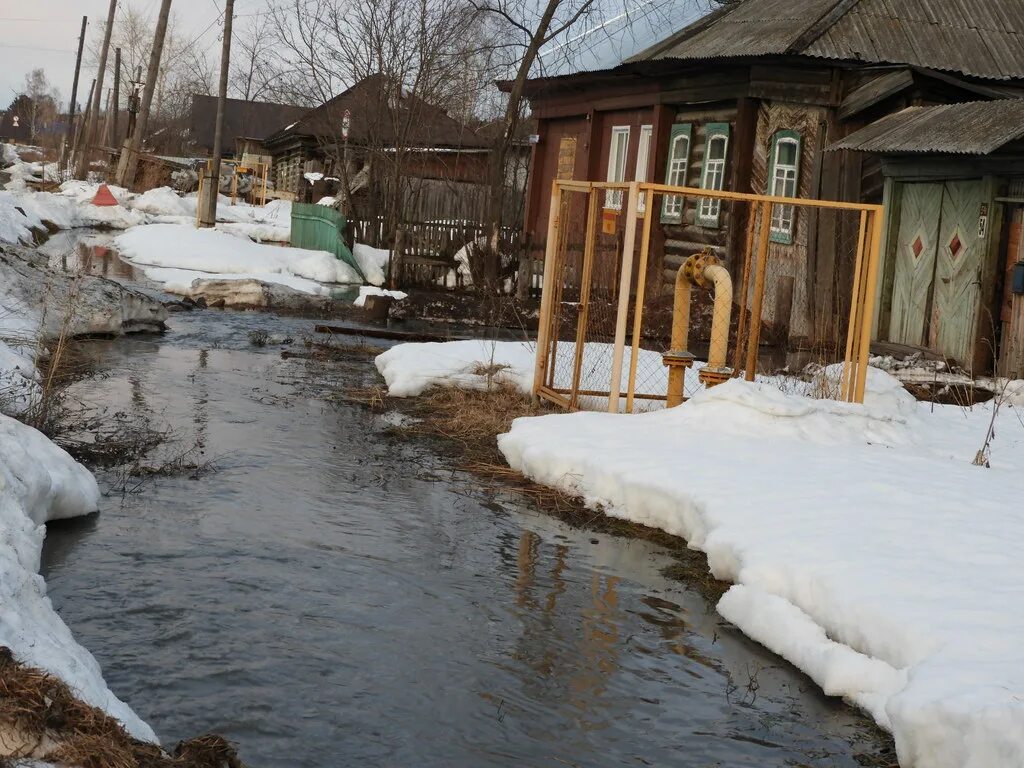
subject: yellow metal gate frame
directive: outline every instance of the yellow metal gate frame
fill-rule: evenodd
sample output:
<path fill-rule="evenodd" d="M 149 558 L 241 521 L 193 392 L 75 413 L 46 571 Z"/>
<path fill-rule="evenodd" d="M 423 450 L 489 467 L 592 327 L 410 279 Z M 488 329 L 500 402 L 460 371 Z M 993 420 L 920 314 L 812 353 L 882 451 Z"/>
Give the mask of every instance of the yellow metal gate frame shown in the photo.
<path fill-rule="evenodd" d="M 636 393 L 636 375 L 652 224 L 656 215 L 655 197 L 661 194 L 750 204 L 746 246 L 742 268 L 738 341 L 747 333 L 746 354 L 738 345 L 733 354 L 737 375 L 742 363 L 746 379 L 752 382 L 756 372 L 773 206 L 784 205 L 802 209 L 827 209 L 860 213 L 843 373 L 838 400 L 863 403 L 875 306 L 884 216 L 882 206 L 877 205 L 794 198 L 634 182 L 624 183 L 554 180 L 548 224 L 533 395 L 570 409 L 578 408 L 580 396 L 608 398 L 608 412 L 618 413 L 623 393 L 626 399 L 625 412 L 632 412 L 635 398 L 664 399 L 662 395 Z M 619 190 L 625 199 L 625 222 L 620 259 L 618 298 L 611 369 L 607 391 L 581 390 L 581 368 L 585 349 L 590 282 L 594 256 L 594 235 L 601 210 L 598 198 L 608 190 Z M 556 386 L 551 368 L 557 343 L 557 327 L 563 285 L 558 278 L 560 247 L 564 248 L 565 223 L 561 219 L 563 194 L 587 194 L 586 221 L 573 373 L 569 386 Z M 626 393 L 621 387 L 631 296 L 636 297 Z M 753 287 L 750 305 L 751 328 L 746 329 L 747 287 L 752 275 Z M 632 283 L 634 258 L 638 258 L 637 284 L 634 293 Z M 646 199 L 643 211 L 637 210 L 641 194 Z M 637 248 L 638 225 L 642 222 L 638 253 Z"/>

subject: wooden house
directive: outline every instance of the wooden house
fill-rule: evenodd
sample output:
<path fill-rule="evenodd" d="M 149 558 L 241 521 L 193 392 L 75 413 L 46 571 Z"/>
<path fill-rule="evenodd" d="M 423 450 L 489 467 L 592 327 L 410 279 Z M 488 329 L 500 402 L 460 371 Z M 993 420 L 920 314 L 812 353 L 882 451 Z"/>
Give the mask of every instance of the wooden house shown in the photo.
<path fill-rule="evenodd" d="M 646 180 L 706 188 L 863 202 L 883 202 L 883 160 L 878 154 L 826 148 L 883 117 L 910 107 L 1024 96 L 1024 20 L 1019 0 L 739 0 L 715 11 L 610 69 L 530 80 L 526 94 L 539 127 L 527 195 L 524 234 L 542 254 L 553 178 L 611 181 Z M 841 247 L 853 237 L 846 222 L 798 213 L 773 219 L 770 259 L 784 270 L 794 291 L 790 317 L 772 317 L 778 304 L 767 296 L 765 319 L 788 329 L 790 339 L 820 339 L 821 331 L 841 317 L 850 292 L 852 249 Z M 668 281 L 688 254 L 710 247 L 735 271 L 747 239 L 744 212 L 728 205 L 666 199 L 657 212 L 651 267 Z M 605 206 L 622 205 L 614 196 L 607 196 Z"/>
<path fill-rule="evenodd" d="M 348 176 L 356 185 L 359 172 L 369 175 L 368 160 L 375 159 L 380 166 L 399 149 L 403 154 L 403 173 L 411 178 L 442 181 L 451 184 L 477 184 L 486 177 L 489 143 L 475 131 L 451 117 L 442 109 L 408 94 L 398 95 L 383 75 L 374 75 L 364 79 L 275 133 L 266 140 L 267 151 L 273 156 L 273 179 L 277 189 L 302 195 L 307 172 L 315 172 L 343 176 L 337 164 L 347 151 L 351 166 Z M 347 114 L 348 140 L 342 133 Z"/>
<path fill-rule="evenodd" d="M 862 152 L 881 159 L 885 183 L 886 235 L 882 253 L 875 338 L 893 352 L 925 348 L 972 371 L 988 371 L 997 355 L 1000 371 L 1016 378 L 1024 376 L 1024 100 L 995 100 L 949 105 L 911 108 L 883 118 L 834 144 L 834 150 Z"/>
<path fill-rule="evenodd" d="M 308 112 L 308 107 L 230 98 L 225 101 L 224 123 L 222 132 L 221 151 L 227 157 L 235 153 L 238 140 L 243 139 L 247 145 L 246 153 L 263 154 L 262 142 L 269 136 L 286 125 L 299 119 Z M 215 132 L 215 121 L 218 101 L 216 96 L 194 95 L 189 116 L 189 143 L 194 151 L 207 155 L 212 154 Z"/>

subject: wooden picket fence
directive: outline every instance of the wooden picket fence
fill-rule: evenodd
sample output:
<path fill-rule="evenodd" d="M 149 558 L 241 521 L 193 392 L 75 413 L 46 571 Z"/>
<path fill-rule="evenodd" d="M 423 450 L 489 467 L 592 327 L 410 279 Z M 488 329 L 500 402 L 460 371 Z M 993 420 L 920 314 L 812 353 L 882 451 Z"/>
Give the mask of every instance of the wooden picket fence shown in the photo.
<path fill-rule="evenodd" d="M 400 250 L 396 262 L 400 267 L 399 284 L 404 288 L 439 288 L 458 289 L 464 287 L 462 279 L 458 274 L 456 254 L 469 244 L 484 241 L 487 235 L 487 227 L 479 222 L 451 220 L 405 222 L 401 225 Z M 394 245 L 390 240 L 383 217 L 366 219 L 353 219 L 348 224 L 350 241 L 363 243 L 379 248 L 393 249 Z M 503 227 L 501 231 L 502 252 L 518 255 L 521 247 L 521 229 L 512 227 Z M 539 275 L 543 272 L 541 264 Z"/>

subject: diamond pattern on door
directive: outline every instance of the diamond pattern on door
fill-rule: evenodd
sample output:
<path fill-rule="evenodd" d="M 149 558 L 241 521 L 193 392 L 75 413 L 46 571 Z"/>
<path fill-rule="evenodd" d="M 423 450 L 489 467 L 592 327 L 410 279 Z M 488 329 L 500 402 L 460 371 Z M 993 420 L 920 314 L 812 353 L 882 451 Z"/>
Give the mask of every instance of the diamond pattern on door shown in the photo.
<path fill-rule="evenodd" d="M 920 347 L 925 343 L 926 320 L 930 307 L 938 238 L 938 230 L 942 199 L 942 184 L 915 184 L 903 185 L 901 195 L 901 212 L 893 282 L 889 341 Z"/>
<path fill-rule="evenodd" d="M 958 181 L 945 183 L 941 212 L 939 240 L 950 245 L 937 253 L 931 319 L 929 330 L 929 345 L 949 358 L 967 366 L 972 364 L 981 293 L 980 282 L 983 257 L 984 243 L 978 236 L 978 218 L 984 192 L 984 184 L 980 181 Z"/>

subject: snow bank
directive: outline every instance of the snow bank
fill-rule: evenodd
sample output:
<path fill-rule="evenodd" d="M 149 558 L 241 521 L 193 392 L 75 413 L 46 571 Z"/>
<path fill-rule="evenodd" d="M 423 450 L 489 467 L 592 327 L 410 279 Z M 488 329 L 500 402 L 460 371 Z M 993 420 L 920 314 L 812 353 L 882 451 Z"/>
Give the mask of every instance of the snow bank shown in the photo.
<path fill-rule="evenodd" d="M 1024 491 L 1024 429 L 1015 410 L 1004 406 L 997 415 L 990 470 L 970 464 L 992 417 L 991 405 L 964 409 L 915 403 L 886 373 L 872 372 L 866 406 L 859 406 L 783 393 L 774 384 L 733 381 L 700 393 L 679 408 L 632 416 L 585 412 L 519 419 L 498 443 L 510 465 L 538 482 L 572 491 L 611 515 L 666 530 L 706 553 L 714 575 L 735 584 L 719 602 L 720 613 L 746 633 L 808 673 L 825 691 L 859 705 L 894 734 L 901 765 L 940 768 L 1024 765 L 1024 570 L 1019 563 L 1024 540 L 1024 518 L 1018 510 Z"/>
<path fill-rule="evenodd" d="M 139 265 L 194 270 L 212 273 L 251 276 L 257 274 L 271 275 L 278 274 L 305 278 L 322 283 L 361 283 L 361 279 L 350 266 L 326 252 L 266 245 L 256 243 L 215 230 L 199 230 L 184 225 L 155 224 L 132 229 L 115 239 L 115 246 L 123 257 Z"/>
<path fill-rule="evenodd" d="M 487 387 L 491 381 L 497 380 L 515 387 L 525 394 L 532 394 L 535 363 L 535 344 L 531 342 L 465 340 L 449 342 L 411 343 L 396 345 L 377 358 L 377 366 L 389 387 L 389 394 L 397 397 L 416 396 L 432 386 L 445 386 L 478 389 Z M 586 390 L 607 390 L 614 345 L 592 342 L 587 344 L 580 388 Z M 638 369 L 647 373 L 642 384 L 646 391 L 663 392 L 667 389 L 667 371 L 658 352 L 641 349 L 638 356 Z M 555 386 L 569 387 L 576 344 L 563 341 L 558 344 L 558 363 L 555 367 Z M 687 392 L 691 394 L 703 388 L 696 375 L 704 363 L 697 361 L 688 376 Z M 584 397 L 580 399 L 581 408 L 606 409 L 608 398 Z M 634 404 L 636 411 L 663 408 L 662 401 L 637 399 Z M 626 391 L 632 350 L 627 348 L 624 353 L 622 391 Z M 494 375 L 494 366 L 501 366 L 501 371 Z M 624 397 L 619 405 L 625 408 Z"/>
<path fill-rule="evenodd" d="M 535 345 L 529 342 L 497 342 L 482 340 L 464 341 L 413 343 L 396 345 L 375 358 L 376 366 L 388 385 L 389 394 L 396 397 L 416 396 L 433 386 L 446 386 L 468 389 L 485 389 L 494 382 L 510 385 L 527 394 L 532 390 Z"/>
<path fill-rule="evenodd" d="M 361 286 L 358 297 L 353 302 L 354 306 L 359 307 L 364 307 L 368 296 L 385 296 L 390 297 L 396 300 L 402 300 L 407 298 L 408 294 L 404 292 L 387 290 L 374 286 Z"/>
<path fill-rule="evenodd" d="M 63 680 L 86 702 L 103 709 L 122 722 L 133 736 L 155 742 L 155 733 L 109 690 L 104 681 L 98 664 L 91 654 L 76 643 L 70 631 L 54 611 L 43 580 L 38 574 L 46 521 L 88 514 L 98 509 L 99 489 L 91 474 L 39 432 L 5 416 L 0 416 L 0 645 L 9 646 L 19 661 L 46 670 Z"/>
<path fill-rule="evenodd" d="M 375 286 L 381 286 L 385 282 L 387 269 L 390 258 L 390 251 L 386 249 L 380 249 L 359 243 L 354 243 L 353 254 L 366 278 L 367 282 Z"/>
<path fill-rule="evenodd" d="M 312 295 L 325 296 L 330 295 L 330 289 L 317 282 L 285 273 L 213 273 L 196 270 L 156 267 L 145 267 L 143 271 L 146 278 L 162 284 L 162 289 L 173 294 L 192 297 L 197 297 L 195 289 L 197 281 L 215 280 L 256 281 L 281 285 Z"/>
<path fill-rule="evenodd" d="M 160 187 L 148 190 L 130 201 L 130 206 L 135 209 L 152 215 L 195 216 L 195 204 L 189 206 L 179 194 L 169 187 Z"/>

